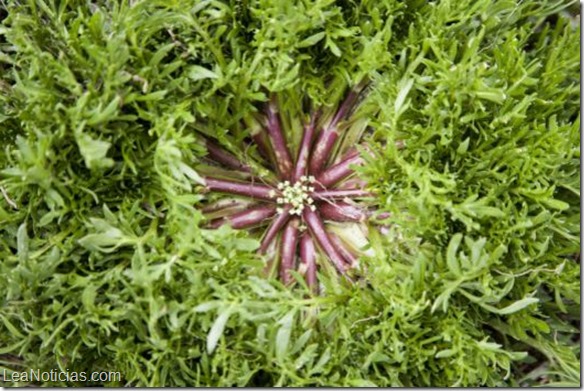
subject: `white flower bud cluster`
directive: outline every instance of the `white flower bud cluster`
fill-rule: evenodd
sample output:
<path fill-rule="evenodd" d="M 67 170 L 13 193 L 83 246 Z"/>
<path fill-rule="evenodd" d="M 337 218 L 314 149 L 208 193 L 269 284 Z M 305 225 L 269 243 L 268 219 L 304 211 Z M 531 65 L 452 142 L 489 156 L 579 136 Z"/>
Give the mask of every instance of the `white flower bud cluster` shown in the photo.
<path fill-rule="evenodd" d="M 278 188 L 281 192 L 281 196 L 276 199 L 278 205 L 277 212 L 281 214 L 284 210 L 283 206 L 287 205 L 291 206 L 290 214 L 300 216 L 306 205 L 314 211 L 316 208 L 314 204 L 314 200 L 309 196 L 309 193 L 314 192 L 315 188 L 311 184 L 315 182 L 314 176 L 302 176 L 298 181 L 292 184 L 288 181 L 285 181 L 278 184 Z"/>

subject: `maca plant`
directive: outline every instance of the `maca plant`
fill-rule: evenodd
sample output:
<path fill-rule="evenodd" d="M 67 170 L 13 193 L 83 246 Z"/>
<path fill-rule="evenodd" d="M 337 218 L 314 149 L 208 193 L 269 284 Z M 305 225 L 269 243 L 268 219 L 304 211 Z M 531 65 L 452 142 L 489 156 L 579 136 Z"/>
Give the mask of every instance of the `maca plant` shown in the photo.
<path fill-rule="evenodd" d="M 278 268 L 280 278 L 286 285 L 292 281 L 290 271 L 298 267 L 311 290 L 317 290 L 317 248 L 321 249 L 323 262 L 328 262 L 343 276 L 356 267 L 359 253 L 366 248 L 368 227 L 365 223 L 375 212 L 362 201 L 373 196 L 366 189 L 366 182 L 355 176 L 354 168 L 364 162 L 361 152 L 367 150 L 367 144 L 358 144 L 369 122 L 362 114 L 358 120 L 351 118 L 364 88 L 363 84 L 350 90 L 339 106 L 325 109 L 313 109 L 311 113 L 296 113 L 302 121 L 295 121 L 302 129 L 296 145 L 287 142 L 286 134 L 293 135 L 293 129 L 283 128 L 277 99 L 272 99 L 260 115 L 251 116 L 245 122 L 250 128 L 250 140 L 256 147 L 257 156 L 246 143 L 239 153 L 247 160 L 258 159 L 250 166 L 209 140 L 205 142 L 209 160 L 230 170 L 216 170 L 212 167 L 198 166 L 199 171 L 209 173 L 204 180 L 206 191 L 241 196 L 245 198 L 221 197 L 203 208 L 207 219 L 211 219 L 209 226 L 216 228 L 226 223 L 236 229 L 265 227 L 259 249 L 260 254 L 268 254 L 268 270 Z M 228 174 L 237 174 L 240 178 L 234 178 Z M 219 175 L 228 177 L 223 180 Z"/>
<path fill-rule="evenodd" d="M 579 4 L 566 1 L 516 1 L 278 0 L 0 1 L 0 372 L 2 385 L 121 386 L 468 386 L 580 385 L 580 91 Z M 122 377 L 90 381 L 18 381 L 10 374 L 32 370 L 70 372 L 119 372 Z"/>

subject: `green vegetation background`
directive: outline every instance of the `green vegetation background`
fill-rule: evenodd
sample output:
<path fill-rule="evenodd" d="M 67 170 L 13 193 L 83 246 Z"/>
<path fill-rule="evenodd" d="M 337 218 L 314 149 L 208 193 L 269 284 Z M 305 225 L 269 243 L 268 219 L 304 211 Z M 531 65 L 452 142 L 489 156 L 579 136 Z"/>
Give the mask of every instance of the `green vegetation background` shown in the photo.
<path fill-rule="evenodd" d="M 104 385 L 149 385 L 424 386 L 579 385 L 580 270 L 579 25 L 569 11 L 579 4 L 554 1 L 473 1 L 315 0 L 94 1 L 1 0 L 0 9 L 0 191 L 0 366 L 9 370 L 121 371 L 123 381 Z M 363 261 L 367 269 L 361 283 L 350 286 L 325 276 L 326 294 L 316 297 L 261 278 L 256 239 L 245 232 L 203 229 L 197 173 L 191 169 L 206 152 L 194 137 L 203 128 L 228 147 L 238 146 L 245 132 L 241 119 L 274 92 L 285 98 L 290 118 L 300 119 L 303 100 L 332 105 L 341 90 L 367 77 L 372 85 L 363 106 L 370 110 L 371 142 L 377 155 L 360 173 L 379 194 L 378 207 L 393 214 L 391 235 L 371 237 L 378 256 Z M 396 149 L 396 140 L 406 141 L 404 149 Z"/>

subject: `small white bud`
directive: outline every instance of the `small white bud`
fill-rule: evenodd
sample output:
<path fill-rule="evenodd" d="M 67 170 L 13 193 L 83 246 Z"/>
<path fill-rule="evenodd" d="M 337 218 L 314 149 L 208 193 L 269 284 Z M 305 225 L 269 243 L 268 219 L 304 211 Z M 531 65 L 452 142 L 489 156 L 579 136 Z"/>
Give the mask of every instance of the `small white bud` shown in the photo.
<path fill-rule="evenodd" d="M 298 268 L 298 272 L 302 275 L 304 275 L 307 271 L 308 267 L 305 263 L 301 263 Z"/>

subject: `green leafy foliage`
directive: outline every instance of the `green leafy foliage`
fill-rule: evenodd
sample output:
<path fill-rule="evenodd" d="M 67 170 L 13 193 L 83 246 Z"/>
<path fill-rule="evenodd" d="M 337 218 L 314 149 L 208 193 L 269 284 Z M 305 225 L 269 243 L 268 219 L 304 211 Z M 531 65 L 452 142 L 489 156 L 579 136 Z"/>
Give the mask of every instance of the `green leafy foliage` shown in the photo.
<path fill-rule="evenodd" d="M 579 28 L 571 15 L 574 3 L 559 1 L 338 1 L 326 0 L 134 1 L 104 2 L 31 0 L 0 3 L 0 184 L 0 366 L 7 370 L 120 371 L 123 379 L 105 386 L 513 386 L 542 384 L 579 385 L 580 263 Z M 246 122 L 272 92 L 283 102 L 284 128 L 297 138 L 303 105 L 310 102 L 333 108 L 346 88 L 366 79 L 370 84 L 356 116 L 375 155 L 357 170 L 376 192 L 378 208 L 390 213 L 387 231 L 369 234 L 375 255 L 361 259 L 361 277 L 354 285 L 322 273 L 323 295 L 313 296 L 301 284 L 293 290 L 263 276 L 257 237 L 227 228 L 206 230 L 199 205 L 208 197 L 201 192 L 201 176 L 196 167 L 206 152 L 197 135 L 210 135 L 231 152 L 250 134 Z"/>

